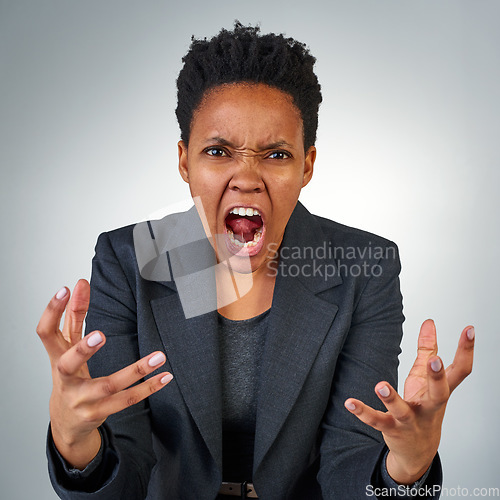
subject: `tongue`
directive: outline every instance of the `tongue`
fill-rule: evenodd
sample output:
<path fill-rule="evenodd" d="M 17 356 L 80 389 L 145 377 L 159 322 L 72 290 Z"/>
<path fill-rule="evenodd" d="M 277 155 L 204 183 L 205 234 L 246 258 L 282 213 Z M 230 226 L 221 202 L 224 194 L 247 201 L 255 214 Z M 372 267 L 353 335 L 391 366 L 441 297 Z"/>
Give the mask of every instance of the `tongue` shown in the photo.
<path fill-rule="evenodd" d="M 256 215 L 248 217 L 244 216 L 239 216 L 235 214 L 230 214 L 226 219 L 226 223 L 234 233 L 235 238 L 243 242 L 253 241 L 255 230 L 262 226 L 262 220 L 260 216 Z"/>

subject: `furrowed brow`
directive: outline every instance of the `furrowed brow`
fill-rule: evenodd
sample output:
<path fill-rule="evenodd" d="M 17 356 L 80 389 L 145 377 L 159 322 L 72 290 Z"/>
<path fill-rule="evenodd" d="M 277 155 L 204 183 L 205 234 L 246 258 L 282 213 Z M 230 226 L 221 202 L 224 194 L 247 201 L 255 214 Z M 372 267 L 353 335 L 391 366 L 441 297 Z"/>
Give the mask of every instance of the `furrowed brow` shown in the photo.
<path fill-rule="evenodd" d="M 285 141 L 281 140 L 262 146 L 258 149 L 261 151 L 276 149 L 283 147 L 293 148 L 293 146 Z M 232 142 L 227 140 L 222 137 L 217 136 L 211 138 L 206 141 L 206 143 L 213 143 L 237 149 L 237 146 L 232 143 Z"/>
<path fill-rule="evenodd" d="M 283 140 L 281 140 L 264 146 L 261 148 L 262 150 L 277 149 L 283 147 L 293 148 L 293 146 Z"/>
<path fill-rule="evenodd" d="M 220 137 L 216 136 L 218 137 L 213 137 L 209 139 L 207 139 L 206 143 L 209 144 L 207 143 L 217 144 L 222 146 L 235 147 L 234 144 L 227 140 L 221 137 Z"/>

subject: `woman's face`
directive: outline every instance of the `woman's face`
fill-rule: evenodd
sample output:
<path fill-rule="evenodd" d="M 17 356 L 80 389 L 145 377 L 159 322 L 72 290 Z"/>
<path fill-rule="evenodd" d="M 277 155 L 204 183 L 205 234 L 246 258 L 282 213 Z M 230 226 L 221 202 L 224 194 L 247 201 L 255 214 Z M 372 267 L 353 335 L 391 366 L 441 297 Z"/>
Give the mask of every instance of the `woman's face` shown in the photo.
<path fill-rule="evenodd" d="M 312 146 L 305 155 L 303 140 L 303 125 L 299 111 L 288 94 L 263 84 L 236 83 L 219 86 L 207 94 L 194 114 L 188 148 L 183 141 L 179 141 L 179 168 L 182 178 L 189 184 L 192 197 L 200 197 L 211 234 L 216 235 L 214 244 L 218 260 L 223 261 L 233 256 L 241 257 L 246 263 L 250 260 L 252 271 L 262 268 L 268 259 L 275 256 L 275 251 L 281 243 L 288 220 L 296 204 L 301 190 L 311 179 L 316 151 Z"/>

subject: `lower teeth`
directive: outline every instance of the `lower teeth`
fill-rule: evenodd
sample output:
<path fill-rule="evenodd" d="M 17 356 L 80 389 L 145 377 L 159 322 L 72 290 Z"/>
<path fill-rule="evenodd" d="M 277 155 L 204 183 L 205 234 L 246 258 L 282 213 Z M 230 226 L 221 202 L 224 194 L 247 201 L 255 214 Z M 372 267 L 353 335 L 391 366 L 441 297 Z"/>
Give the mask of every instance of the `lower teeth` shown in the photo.
<path fill-rule="evenodd" d="M 246 248 L 255 246 L 258 242 L 260 239 L 262 235 L 262 231 L 256 231 L 254 234 L 254 239 L 247 242 L 242 242 L 235 238 L 234 239 L 234 235 L 233 231 L 228 228 L 227 232 L 232 242 L 236 245 L 242 248 Z"/>

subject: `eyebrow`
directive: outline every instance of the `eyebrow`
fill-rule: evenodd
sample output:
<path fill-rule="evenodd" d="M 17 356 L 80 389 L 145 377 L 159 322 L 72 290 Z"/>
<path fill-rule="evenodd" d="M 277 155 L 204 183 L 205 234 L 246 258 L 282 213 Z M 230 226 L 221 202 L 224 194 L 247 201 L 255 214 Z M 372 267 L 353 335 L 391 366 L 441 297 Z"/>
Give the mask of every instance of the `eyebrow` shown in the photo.
<path fill-rule="evenodd" d="M 260 147 L 260 150 L 265 150 L 274 149 L 282 147 L 288 147 L 293 149 L 292 145 L 283 140 L 280 140 Z M 236 149 L 238 148 L 230 141 L 221 137 L 218 136 L 207 139 L 206 143 L 215 143 Z"/>

